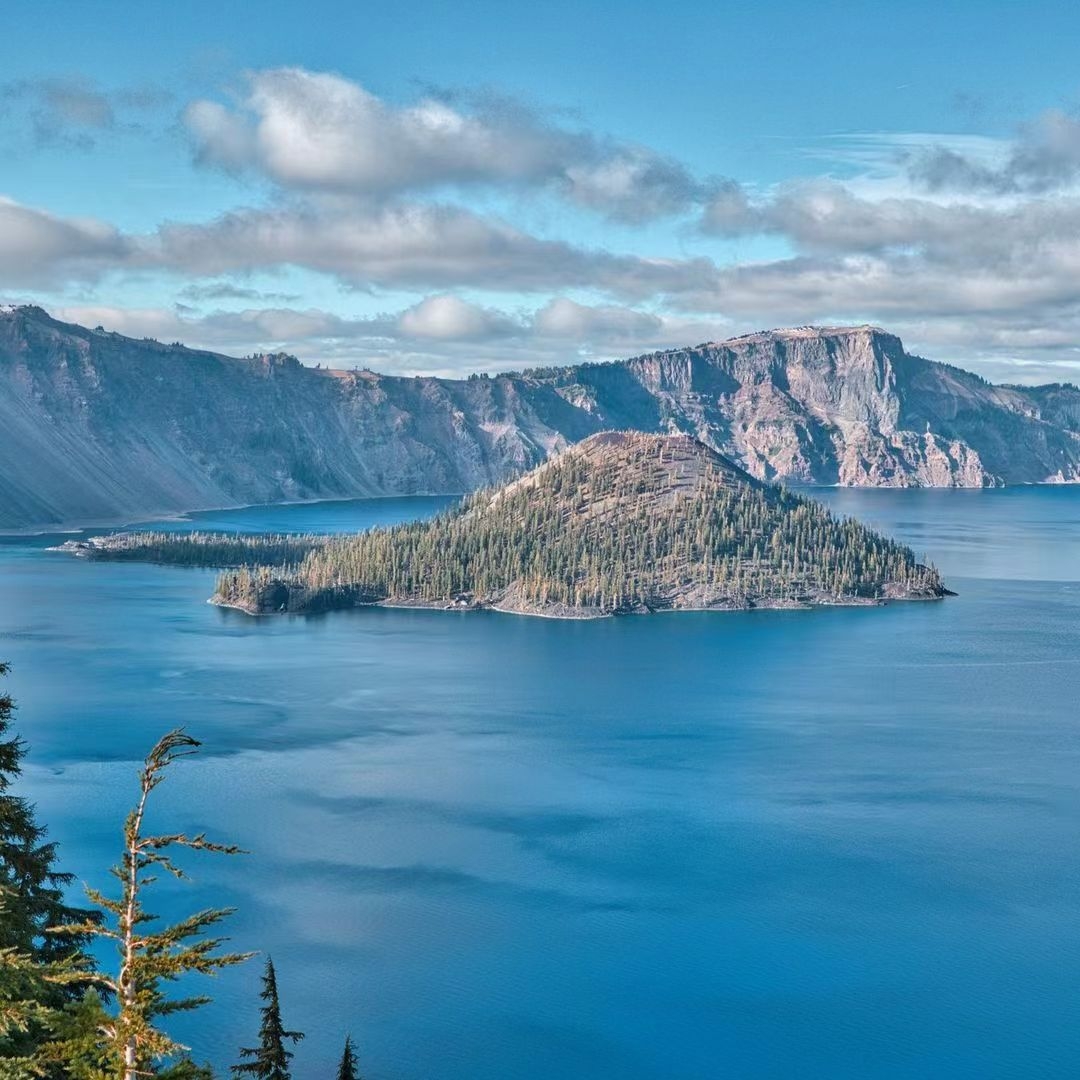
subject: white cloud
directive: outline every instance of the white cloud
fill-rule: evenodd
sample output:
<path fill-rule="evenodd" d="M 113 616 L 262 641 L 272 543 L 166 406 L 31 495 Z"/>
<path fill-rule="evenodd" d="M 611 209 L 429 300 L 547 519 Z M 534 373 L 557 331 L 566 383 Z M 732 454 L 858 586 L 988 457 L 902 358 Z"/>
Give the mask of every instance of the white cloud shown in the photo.
<path fill-rule="evenodd" d="M 728 235 L 775 233 L 789 242 L 796 257 L 763 265 L 749 265 L 721 270 L 721 292 L 730 303 L 749 299 L 749 292 L 760 289 L 759 299 L 777 302 L 796 281 L 804 286 L 803 301 L 812 296 L 813 310 L 894 312 L 1019 310 L 1035 305 L 1073 301 L 1075 276 L 1080 270 L 1080 198 L 1066 195 L 987 204 L 968 201 L 946 204 L 916 197 L 863 199 L 833 180 L 781 186 L 765 199 L 752 201 L 743 193 L 727 197 L 719 213 L 706 212 L 702 227 Z"/>
<path fill-rule="evenodd" d="M 648 259 L 539 238 L 496 218 L 488 218 L 458 206 L 415 203 L 361 206 L 350 201 L 264 210 L 240 209 L 205 223 L 165 223 L 151 235 L 124 234 L 110 225 L 91 219 L 65 218 L 0 197 L 0 285 L 61 288 L 71 282 L 92 281 L 111 271 L 161 271 L 201 278 L 294 266 L 330 275 L 352 288 L 452 288 L 472 286 L 507 292 L 549 292 L 567 288 L 589 288 L 633 299 L 708 287 L 716 269 L 707 259 Z"/>
<path fill-rule="evenodd" d="M 1055 109 L 1049 109 L 1021 127 L 1002 162 L 988 162 L 975 155 L 948 145 L 935 145 L 912 153 L 908 159 L 908 173 L 915 180 L 933 191 L 952 190 L 998 194 L 1041 194 L 1074 186 L 1080 176 L 1080 117 Z"/>
<path fill-rule="evenodd" d="M 474 340 L 514 333 L 521 329 L 513 321 L 496 311 L 468 303 L 453 295 L 439 295 L 426 298 L 400 315 L 396 323 L 404 335 L 415 338 L 426 338 L 443 341 L 460 340 Z"/>
<path fill-rule="evenodd" d="M 5 124 L 6 134 L 24 127 L 33 142 L 40 146 L 60 145 L 69 148 L 90 148 L 101 134 L 117 127 L 121 118 L 132 111 L 143 111 L 165 104 L 171 96 L 156 87 L 140 87 L 108 92 L 89 79 L 77 77 L 22 79 L 0 83 L 0 114 L 13 114 L 14 123 Z"/>
<path fill-rule="evenodd" d="M 163 225 L 154 241 L 152 255 L 161 265 L 191 273 L 209 275 L 291 265 L 327 273 L 355 286 L 439 288 L 473 286 L 500 290 L 529 292 L 584 287 L 633 298 L 707 287 L 716 270 L 707 259 L 650 259 L 583 248 L 566 242 L 536 238 L 498 219 L 484 217 L 457 206 L 413 203 L 364 208 L 349 202 L 333 206 L 235 211 L 209 223 Z"/>
<path fill-rule="evenodd" d="M 636 223 L 679 214 L 700 204 L 712 190 L 713 185 L 696 181 L 682 165 L 641 148 L 621 147 L 611 149 L 596 160 L 567 166 L 560 188 L 569 200 L 620 220 Z"/>
<path fill-rule="evenodd" d="M 101 221 L 62 216 L 0 199 L 0 285 L 18 288 L 61 288 L 134 271 L 177 283 L 177 298 L 200 306 L 201 313 L 147 312 L 137 317 L 163 335 L 225 345 L 318 343 L 324 354 L 396 363 L 489 366 L 574 359 L 576 355 L 619 355 L 764 326 L 811 322 L 876 321 L 904 332 L 918 348 L 953 359 L 996 357 L 996 364 L 1037 354 L 1039 371 L 1074 362 L 1080 333 L 1080 122 L 1065 113 L 1046 113 L 1009 141 L 915 133 L 845 137 L 821 153 L 860 173 L 845 181 L 818 175 L 760 191 L 733 181 L 699 182 L 686 167 L 650 150 L 569 128 L 519 104 L 494 98 L 424 98 L 406 105 L 391 104 L 340 76 L 287 69 L 253 74 L 239 102 L 195 101 L 185 112 L 186 125 L 203 160 L 236 170 L 254 170 L 277 185 L 267 206 L 238 208 L 209 221 L 166 222 L 144 235 L 125 234 Z M 670 235 L 674 251 L 724 238 L 770 238 L 753 248 L 783 253 L 766 261 L 741 258 L 721 266 L 709 257 L 648 258 L 530 232 L 507 220 L 449 201 L 469 186 L 550 192 L 623 220 L 643 221 L 697 209 L 701 229 Z M 348 290 L 402 290 L 433 294 L 402 312 L 352 320 L 301 306 L 292 298 L 247 288 L 246 275 L 295 267 L 328 277 Z M 110 122 L 100 102 L 74 93 L 53 103 L 85 128 Z M 531 297 L 532 313 L 510 313 L 468 302 L 456 294 L 463 289 Z M 207 302 L 248 306 L 240 312 L 205 311 Z"/>
<path fill-rule="evenodd" d="M 182 300 L 198 303 L 209 301 L 237 301 L 241 300 L 271 304 L 280 303 L 293 303 L 301 299 L 301 295 L 295 293 L 265 292 L 248 286 L 244 286 L 228 281 L 211 281 L 203 283 L 185 286 L 178 294 Z"/>
<path fill-rule="evenodd" d="M 199 161 L 233 170 L 254 169 L 287 188 L 384 198 L 454 186 L 478 185 L 547 188 L 610 217 L 633 221 L 686 212 L 704 197 L 708 189 L 678 163 L 646 148 L 559 127 L 520 103 L 485 96 L 461 104 L 428 96 L 404 107 L 387 103 L 358 84 L 338 75 L 287 68 L 252 73 L 243 100 L 230 107 L 208 99 L 192 102 L 183 113 Z"/>
<path fill-rule="evenodd" d="M 56 317 L 133 336 L 183 342 L 194 347 L 237 353 L 285 350 L 310 363 L 319 362 L 397 372 L 461 375 L 477 371 L 564 364 L 586 359 L 615 359 L 659 348 L 728 337 L 731 329 L 722 322 L 663 316 L 614 305 L 589 306 L 559 297 L 535 311 L 514 314 L 471 303 L 453 295 L 432 295 L 398 312 L 352 318 L 317 309 L 258 308 L 197 314 L 190 309 L 126 309 L 82 304 L 56 309 Z"/>
<path fill-rule="evenodd" d="M 195 340 L 212 344 L 389 341 L 371 356 L 396 363 L 400 342 L 412 342 L 418 356 L 445 357 L 476 342 L 501 353 L 459 354 L 460 363 L 486 366 L 572 359 L 581 349 L 608 356 L 700 340 L 742 328 L 810 322 L 877 321 L 903 332 L 932 355 L 941 347 L 950 359 L 987 355 L 1017 357 L 1025 350 L 1070 361 L 1075 356 L 1065 339 L 1080 327 L 1075 282 L 1080 271 L 1080 199 L 1060 195 L 999 205 L 947 204 L 914 198 L 873 200 L 858 197 L 834 181 L 787 186 L 758 201 L 729 191 L 736 213 L 727 215 L 728 228 L 775 232 L 794 248 L 792 257 L 718 267 L 708 259 L 645 259 L 544 240 L 457 207 L 400 204 L 366 209 L 349 202 L 304 209 L 242 210 L 208 223 L 165 226 L 151 236 L 129 237 L 99 221 L 63 218 L 7 200 L 0 201 L 0 284 L 23 289 L 99 280 L 110 271 L 168 272 L 189 279 L 178 298 L 196 303 L 258 300 L 268 306 L 197 322 Z M 221 276 L 292 266 L 319 271 L 353 286 L 437 290 L 409 312 L 364 325 L 293 307 L 223 280 Z M 514 318 L 444 294 L 468 286 L 497 292 L 541 294 L 535 315 Z M 585 305 L 557 294 L 579 288 L 635 303 L 653 300 L 654 312 L 613 303 Z M 190 322 L 173 331 L 159 322 L 151 335 L 186 339 Z M 672 313 L 672 309 L 701 313 L 698 321 Z"/>
<path fill-rule="evenodd" d="M 263 308 L 198 313 L 190 309 L 122 309 L 98 306 L 73 306 L 54 310 L 58 317 L 139 337 L 146 336 L 236 354 L 285 349 L 307 362 L 341 367 L 367 367 L 392 373 L 458 376 L 470 373 L 623 358 L 649 351 L 721 340 L 758 327 L 805 321 L 804 316 L 847 288 L 860 273 L 869 274 L 883 290 L 905 291 L 902 283 L 872 264 L 825 268 L 817 264 L 784 263 L 733 272 L 725 283 L 734 306 L 744 313 L 734 320 L 657 313 L 615 305 L 587 305 L 559 296 L 531 312 L 508 313 L 440 293 L 399 312 L 352 317 L 317 309 Z M 1026 312 L 998 312 L 992 309 L 955 315 L 947 303 L 938 310 L 923 310 L 899 296 L 895 309 L 883 320 L 916 353 L 967 365 L 998 381 L 1036 383 L 1080 378 L 1080 302 L 1055 307 L 1049 319 L 1038 304 Z M 781 321 L 763 297 L 769 295 L 794 317 Z"/>
<path fill-rule="evenodd" d="M 225 106 L 213 101 L 198 101 L 189 105 L 184 112 L 184 121 L 194 140 L 197 158 L 201 163 L 214 164 L 230 170 L 240 170 L 250 162 L 257 152 L 256 136 L 241 117 L 229 111 Z"/>
<path fill-rule="evenodd" d="M 0 196 L 0 284 L 20 288 L 52 284 L 60 278 L 93 279 L 99 277 L 109 269 L 127 262 L 133 255 L 133 245 L 113 227 L 92 219 L 62 217 Z"/>
<path fill-rule="evenodd" d="M 614 305 L 594 306 L 584 305 L 561 296 L 553 299 L 536 313 L 534 324 L 539 333 L 556 338 L 566 338 L 584 342 L 615 338 L 621 340 L 637 338 L 650 342 L 664 326 L 664 319 L 654 314 Z"/>

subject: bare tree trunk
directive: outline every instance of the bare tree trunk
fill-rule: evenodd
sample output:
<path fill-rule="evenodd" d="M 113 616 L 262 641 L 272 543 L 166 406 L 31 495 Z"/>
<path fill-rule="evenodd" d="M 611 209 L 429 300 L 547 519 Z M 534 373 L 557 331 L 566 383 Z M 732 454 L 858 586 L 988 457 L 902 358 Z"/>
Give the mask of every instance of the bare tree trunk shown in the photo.
<path fill-rule="evenodd" d="M 144 772 L 142 780 L 141 797 L 129 824 L 126 855 L 128 863 L 125 887 L 125 908 L 121 923 L 123 961 L 118 979 L 120 1012 L 118 1019 L 119 1030 L 129 1029 L 124 1046 L 124 1080 L 138 1080 L 137 1046 L 134 1033 L 130 1031 L 132 1014 L 137 992 L 133 970 L 135 958 L 135 920 L 138 899 L 141 828 L 148 796 L 152 788 L 150 776 Z"/>

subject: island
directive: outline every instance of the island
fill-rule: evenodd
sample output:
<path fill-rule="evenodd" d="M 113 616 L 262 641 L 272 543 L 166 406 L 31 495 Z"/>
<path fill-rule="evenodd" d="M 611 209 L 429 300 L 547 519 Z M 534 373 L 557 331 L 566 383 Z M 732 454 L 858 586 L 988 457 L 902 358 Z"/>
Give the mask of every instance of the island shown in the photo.
<path fill-rule="evenodd" d="M 196 533 L 126 533 L 63 546 L 79 555 L 224 568 L 211 602 L 254 615 L 321 612 L 372 605 L 468 610 L 485 609 L 558 618 L 589 618 L 663 611 L 723 610 L 881 604 L 891 600 L 939 599 L 950 594 L 934 567 L 921 564 L 910 549 L 803 496 L 753 478 L 733 462 L 692 437 L 615 431 L 594 434 L 509 484 L 469 495 L 452 509 L 432 519 L 339 536 L 261 536 Z"/>

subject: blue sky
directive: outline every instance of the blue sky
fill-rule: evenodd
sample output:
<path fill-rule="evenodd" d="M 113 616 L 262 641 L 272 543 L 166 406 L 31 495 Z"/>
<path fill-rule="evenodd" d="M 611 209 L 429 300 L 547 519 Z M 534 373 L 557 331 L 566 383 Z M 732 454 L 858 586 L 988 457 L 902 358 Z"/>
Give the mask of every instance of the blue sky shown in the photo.
<path fill-rule="evenodd" d="M 611 357 L 732 335 L 752 328 L 813 322 L 878 322 L 901 333 L 910 348 L 1012 381 L 1075 379 L 1080 365 L 1080 69 L 1074 56 L 1080 21 L 1076 5 L 1041 3 L 1035 15 L 1019 4 L 651 4 L 341 3 L 41 3 L 6 12 L 0 59 L 0 297 L 38 301 L 62 317 L 232 351 L 285 347 L 309 362 L 445 373 Z"/>

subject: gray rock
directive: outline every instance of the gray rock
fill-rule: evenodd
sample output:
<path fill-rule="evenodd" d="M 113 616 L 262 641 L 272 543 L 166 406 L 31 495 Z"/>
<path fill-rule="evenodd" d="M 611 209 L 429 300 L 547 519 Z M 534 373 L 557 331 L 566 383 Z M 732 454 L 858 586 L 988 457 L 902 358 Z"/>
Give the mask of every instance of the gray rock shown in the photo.
<path fill-rule="evenodd" d="M 0 310 L 0 530 L 136 520 L 190 509 L 307 499 L 463 491 L 502 481 L 596 431 L 613 428 L 687 432 L 728 455 L 759 478 L 830 484 L 975 486 L 1080 480 L 1080 391 L 1068 385 L 1031 388 L 992 386 L 973 374 L 908 355 L 898 338 L 873 327 L 785 329 L 627 360 L 465 380 L 412 378 L 312 369 L 283 354 L 240 359 L 60 323 L 35 306 Z"/>

